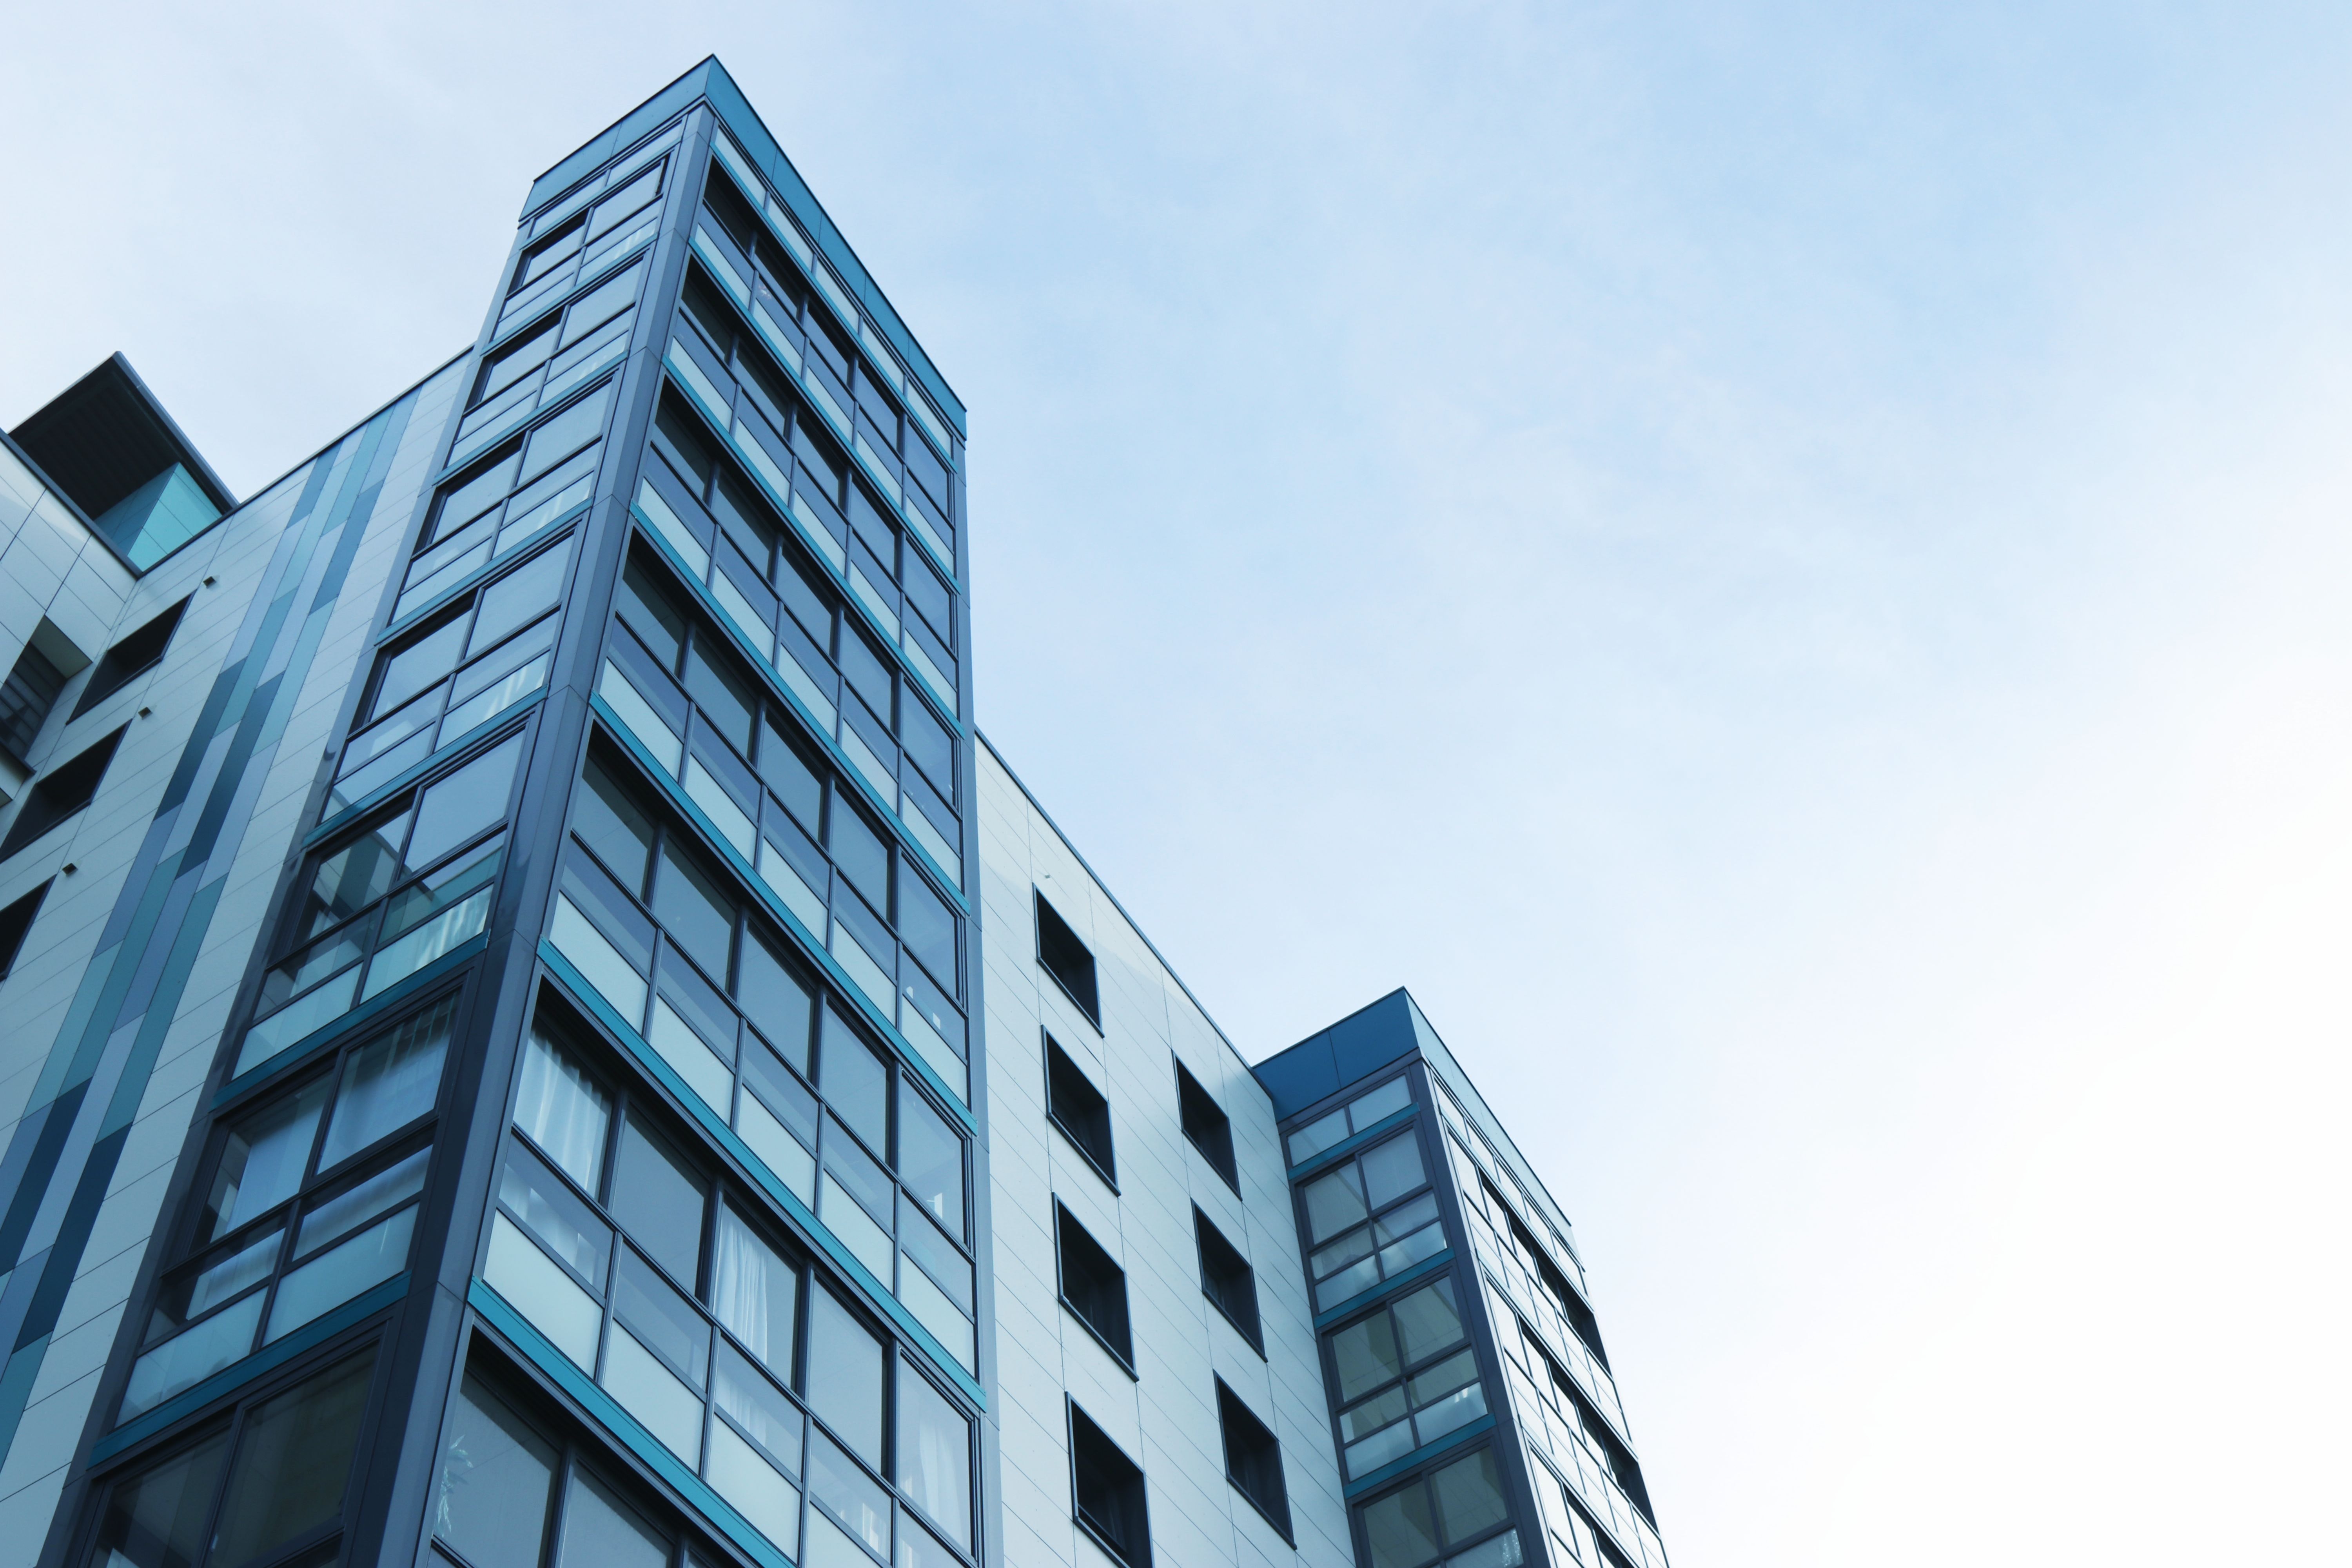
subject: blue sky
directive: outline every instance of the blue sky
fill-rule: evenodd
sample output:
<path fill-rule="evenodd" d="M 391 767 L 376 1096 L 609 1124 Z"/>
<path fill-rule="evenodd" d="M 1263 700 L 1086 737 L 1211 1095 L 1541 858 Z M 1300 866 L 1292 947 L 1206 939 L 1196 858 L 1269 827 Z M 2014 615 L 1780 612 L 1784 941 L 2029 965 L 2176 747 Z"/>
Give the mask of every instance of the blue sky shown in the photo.
<path fill-rule="evenodd" d="M 2349 11 L 2295 5 L 681 5 L 49 8 L 12 17 L 0 417 L 13 423 L 110 351 L 124 350 L 239 492 L 255 490 L 472 339 L 527 179 L 708 50 L 720 53 L 971 407 L 980 721 L 1247 1054 L 1266 1055 L 1400 983 L 1412 985 L 1578 1223 L 1670 1550 L 1684 1565 L 2311 1560 L 2340 1540 L 2346 1155 L 2352 565 Z"/>

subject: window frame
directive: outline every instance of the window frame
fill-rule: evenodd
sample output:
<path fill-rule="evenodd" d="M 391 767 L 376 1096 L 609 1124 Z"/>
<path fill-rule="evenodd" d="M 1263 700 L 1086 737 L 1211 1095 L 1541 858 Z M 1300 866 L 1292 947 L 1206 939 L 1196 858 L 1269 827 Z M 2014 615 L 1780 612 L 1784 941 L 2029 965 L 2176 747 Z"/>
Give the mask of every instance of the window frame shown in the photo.
<path fill-rule="evenodd" d="M 1108 1098 L 1048 1030 L 1042 1030 L 1047 1120 L 1116 1196 L 1120 1192 L 1116 1178 L 1116 1156 L 1113 1128 Z M 1099 1116 L 1102 1149 L 1098 1152 L 1092 1146 L 1093 1139 L 1085 1129 L 1073 1126 L 1070 1119 L 1063 1114 L 1057 1084 L 1065 1079 L 1073 1079 L 1093 1100 L 1092 1113 Z M 1056 1062 L 1066 1065 L 1066 1073 L 1057 1072 Z"/>
<path fill-rule="evenodd" d="M 1279 1439 L 1274 1430 L 1222 1376 L 1213 1374 L 1226 1480 L 1295 1551 L 1297 1544 L 1287 1497 L 1286 1474 Z M 1264 1497 L 1237 1471 L 1235 1422 L 1236 1414 L 1256 1429 L 1255 1434 L 1244 1429 L 1241 1436 L 1251 1442 L 1261 1460 L 1270 1453 L 1274 1496 Z"/>
<path fill-rule="evenodd" d="M 1238 1196 L 1240 1193 L 1237 1161 L 1232 1138 L 1231 1119 L 1222 1105 L 1180 1058 L 1171 1058 L 1175 1067 L 1181 1128 L 1186 1141 Z"/>
<path fill-rule="evenodd" d="M 1059 1197 L 1055 1197 L 1055 1247 L 1057 1301 L 1132 1380 L 1139 1381 L 1133 1351 L 1132 1315 L 1125 1268 L 1090 1233 Z M 1118 1321 L 1111 1325 L 1097 1324 L 1072 1292 L 1072 1265 L 1070 1239 L 1074 1236 L 1096 1256 L 1080 1255 L 1076 1260 L 1081 1267 L 1098 1266 L 1116 1279 L 1093 1280 L 1093 1289 L 1106 1291 L 1115 1285 Z M 1114 1331 L 1124 1346 L 1113 1340 Z"/>
<path fill-rule="evenodd" d="M 1201 1273 L 1202 1295 L 1263 1360 L 1266 1354 L 1263 1342 L 1263 1328 L 1254 1268 L 1246 1255 L 1230 1240 L 1197 1204 L 1193 1205 L 1197 1258 Z M 1247 1294 L 1246 1323 L 1229 1306 L 1211 1283 L 1221 1272 L 1230 1278 L 1230 1269 L 1213 1269 L 1212 1247 L 1222 1249 L 1239 1268 L 1242 1284 Z"/>
<path fill-rule="evenodd" d="M 1094 952 L 1039 889 L 1034 889 L 1035 963 L 1099 1035 L 1104 1033 L 1101 1016 L 1098 964 Z M 1074 968 L 1066 975 L 1063 970 L 1073 955 L 1058 950 L 1072 949 L 1085 961 L 1082 974 Z M 1084 984 L 1084 995 L 1076 986 L 1080 978 Z"/>
<path fill-rule="evenodd" d="M 1153 1568 L 1149 1516 L 1149 1486 L 1145 1471 L 1074 1398 L 1066 1393 L 1073 1522 L 1114 1560 L 1127 1568 Z M 1121 1501 L 1131 1504 L 1137 1516 L 1131 1531 L 1140 1541 L 1120 1542 L 1108 1520 L 1098 1523 L 1090 1516 L 1084 1501 L 1083 1468 L 1089 1460 L 1083 1451 L 1098 1446 L 1129 1472 L 1117 1485 L 1131 1494 Z"/>

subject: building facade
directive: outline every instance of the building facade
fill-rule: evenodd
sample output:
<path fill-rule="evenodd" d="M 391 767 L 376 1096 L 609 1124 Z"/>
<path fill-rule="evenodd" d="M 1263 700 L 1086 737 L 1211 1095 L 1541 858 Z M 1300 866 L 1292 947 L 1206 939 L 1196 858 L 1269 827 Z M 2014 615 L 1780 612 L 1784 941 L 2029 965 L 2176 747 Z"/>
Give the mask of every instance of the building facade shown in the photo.
<path fill-rule="evenodd" d="M 0 452 L 0 1553 L 58 1568 L 253 1568 L 366 1562 L 463 1568 L 987 1568 L 999 1563 L 1501 1568 L 1533 1561 L 1664 1564 L 1564 1221 L 1402 994 L 1252 1070 L 972 725 L 964 408 L 718 61 L 704 61 L 534 183 L 474 344 L 262 494 L 238 503 L 119 356 L 14 429 Z"/>

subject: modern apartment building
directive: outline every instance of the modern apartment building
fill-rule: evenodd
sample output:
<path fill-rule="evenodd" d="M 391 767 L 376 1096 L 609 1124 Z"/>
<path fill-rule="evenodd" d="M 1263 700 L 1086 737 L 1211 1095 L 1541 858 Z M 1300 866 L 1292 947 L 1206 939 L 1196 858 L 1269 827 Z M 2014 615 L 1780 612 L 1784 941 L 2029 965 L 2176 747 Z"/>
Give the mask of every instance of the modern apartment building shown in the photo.
<path fill-rule="evenodd" d="M 273 1568 L 374 1562 L 457 1568 L 1185 1568 L 1263 1562 L 1312 1568 L 1664 1568 L 1649 1507 L 1565 1218 L 1402 992 L 1252 1068 L 976 731 L 963 406 L 719 64 L 709 59 L 536 181 L 473 344 L 276 484 L 240 502 L 118 355 L 0 439 L 0 1559 L 66 1568 Z"/>

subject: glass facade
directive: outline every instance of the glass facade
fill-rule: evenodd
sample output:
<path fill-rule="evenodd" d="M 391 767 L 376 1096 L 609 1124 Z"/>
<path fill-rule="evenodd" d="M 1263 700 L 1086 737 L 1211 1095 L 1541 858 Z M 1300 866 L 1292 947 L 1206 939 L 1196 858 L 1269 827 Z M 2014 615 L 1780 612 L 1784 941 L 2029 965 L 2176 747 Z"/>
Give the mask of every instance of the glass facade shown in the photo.
<path fill-rule="evenodd" d="M 24 1557 L 49 1568 L 315 1568 L 369 1561 L 467 1568 L 983 1568 L 1009 1557 L 1197 1568 L 1287 1550 L 1307 1568 L 1515 1568 L 1524 1562 L 1664 1568 L 1648 1496 L 1565 1224 L 1402 994 L 1251 1071 L 1143 941 L 1108 936 L 1117 901 L 1056 849 L 1017 868 L 1005 846 L 1058 835 L 972 729 L 963 407 L 715 59 L 668 87 L 535 183 L 469 350 L 258 499 L 235 507 L 183 441 L 84 513 L 33 479 L 8 528 L 80 529 L 120 558 L 123 603 L 90 674 L 26 639 L 0 709 L 0 742 L 31 781 L 1 829 L 0 948 L 12 1002 L 59 964 L 51 891 L 134 787 L 151 817 L 102 931 L 90 924 L 64 1028 L 18 1065 L 40 1084 L 8 1151 L 0 1259 L 0 1453 L 52 1453 L 53 1523 Z M 190 717 L 168 755 L 144 751 L 149 693 Z"/>

